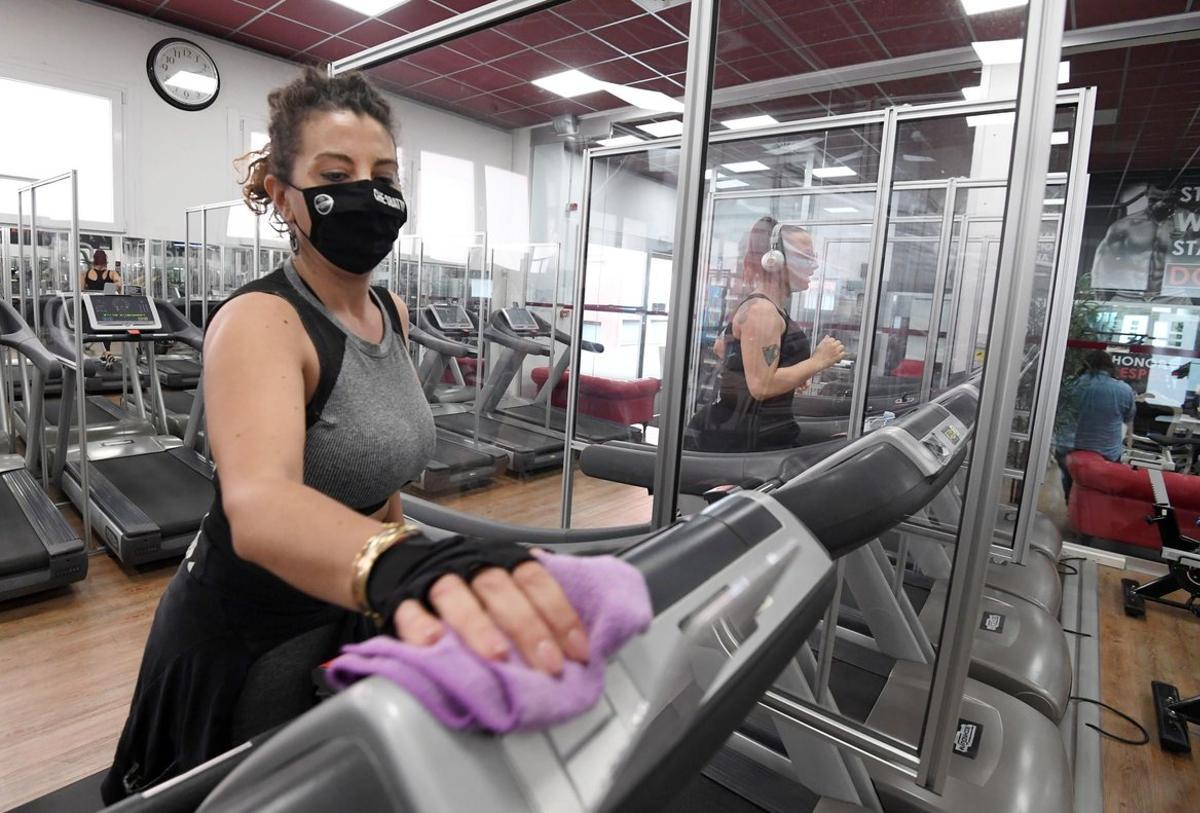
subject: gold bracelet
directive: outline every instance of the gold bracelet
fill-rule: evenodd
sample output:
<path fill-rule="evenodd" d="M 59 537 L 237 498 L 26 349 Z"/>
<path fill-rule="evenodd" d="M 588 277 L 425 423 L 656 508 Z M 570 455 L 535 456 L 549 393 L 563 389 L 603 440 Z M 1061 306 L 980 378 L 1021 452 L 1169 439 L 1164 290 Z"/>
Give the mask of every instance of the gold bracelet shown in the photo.
<path fill-rule="evenodd" d="M 357 554 L 352 565 L 352 597 L 358 609 L 377 623 L 383 623 L 380 615 L 371 607 L 367 593 L 368 582 L 375 563 L 382 554 L 396 544 L 421 532 L 419 527 L 410 523 L 386 523 L 381 530 L 369 538 Z"/>

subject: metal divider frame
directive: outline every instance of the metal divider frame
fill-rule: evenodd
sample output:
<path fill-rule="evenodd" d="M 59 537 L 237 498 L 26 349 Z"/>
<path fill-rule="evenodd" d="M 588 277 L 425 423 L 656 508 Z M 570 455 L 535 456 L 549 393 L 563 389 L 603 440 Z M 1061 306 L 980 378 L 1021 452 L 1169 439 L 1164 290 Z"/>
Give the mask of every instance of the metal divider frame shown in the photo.
<path fill-rule="evenodd" d="M 1096 97 L 1095 88 L 1079 90 L 1073 139 L 1072 161 L 1064 206 L 1065 219 L 1052 279 L 1051 309 L 1043 338 L 1042 366 L 1031 419 L 1037 423 L 1031 430 L 1017 523 L 1014 529 L 1014 558 L 1021 563 L 1029 546 L 1029 535 L 1040 491 L 1045 479 L 1046 465 L 1057 415 L 1057 393 L 1061 380 L 1065 359 L 1059 348 L 1063 348 L 1068 337 L 1077 275 L 1089 180 L 1088 167 Z"/>
<path fill-rule="evenodd" d="M 76 381 L 75 406 L 79 430 L 79 459 L 81 492 L 84 496 L 81 511 L 86 554 L 91 555 L 100 551 L 93 537 L 90 521 L 91 515 L 88 468 L 86 401 L 82 331 L 83 315 L 81 288 L 81 277 L 76 268 L 80 250 L 77 171 L 73 169 L 67 172 L 37 181 L 18 189 L 18 198 L 25 192 L 30 193 L 31 215 L 31 245 L 34 261 L 31 265 L 31 282 L 35 331 L 40 337 L 39 292 L 39 274 L 36 265 L 36 194 L 38 189 L 59 182 L 68 181 L 70 190 L 70 244 L 71 282 L 73 291 L 75 359 L 59 358 L 65 369 L 64 376 L 73 373 Z M 43 456 L 43 483 L 46 478 L 45 454 Z M 26 398 L 31 394 L 27 387 L 24 391 Z M 41 444 L 44 450 L 44 430 Z"/>
<path fill-rule="evenodd" d="M 995 349 L 987 355 L 981 387 L 980 409 L 958 538 L 970 540 L 990 539 L 994 529 L 994 512 L 1008 446 L 1033 281 L 1033 267 L 1042 214 L 1056 101 L 1057 69 L 1062 43 L 1066 0 L 1031 0 L 1027 18 L 1011 158 L 1005 219 L 989 335 L 997 340 Z M 918 784 L 938 794 L 945 786 L 973 644 L 974 626 L 969 620 L 978 614 L 991 545 L 961 544 L 956 547 L 939 650 L 924 722 Z"/>

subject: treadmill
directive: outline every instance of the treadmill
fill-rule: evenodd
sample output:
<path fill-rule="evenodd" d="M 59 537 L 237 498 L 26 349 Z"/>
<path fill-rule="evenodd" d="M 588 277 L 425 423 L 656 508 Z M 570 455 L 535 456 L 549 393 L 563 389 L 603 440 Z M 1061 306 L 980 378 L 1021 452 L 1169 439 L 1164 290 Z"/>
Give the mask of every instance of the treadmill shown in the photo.
<path fill-rule="evenodd" d="M 483 336 L 504 348 L 485 382 L 481 395 L 484 412 L 495 411 L 499 414 L 561 434 L 566 430 L 566 410 L 551 404 L 552 394 L 570 362 L 570 336 L 554 327 L 527 308 L 513 306 L 495 311 Z M 550 368 L 548 380 L 533 402 L 502 403 L 513 379 L 521 374 L 527 355 L 552 357 L 555 340 L 567 346 Z M 642 435 L 638 428 L 577 412 L 575 423 L 575 437 L 588 443 L 599 443 L 612 440 L 640 441 Z M 586 352 L 603 353 L 603 344 L 582 340 L 581 345 Z"/>
<path fill-rule="evenodd" d="M 201 365 L 198 360 L 179 355 L 159 358 L 157 362 L 159 379 L 163 387 L 173 390 L 179 390 L 194 389 L 199 383 L 201 375 Z"/>
<path fill-rule="evenodd" d="M 562 434 L 524 423 L 484 405 L 484 397 L 479 397 L 472 410 L 446 411 L 434 415 L 438 429 L 458 438 L 463 438 L 498 448 L 508 456 L 508 469 L 516 473 L 526 473 L 562 465 L 565 444 Z M 468 345 L 475 334 L 475 325 L 461 305 L 431 305 L 424 309 L 421 320 L 426 334 Z M 428 368 L 419 372 L 428 391 L 440 381 L 441 371 L 433 375 Z M 490 373 L 483 390 L 487 393 L 493 377 Z M 465 401 L 470 390 L 462 389 L 463 397 L 453 400 Z M 463 357 L 443 354 L 442 359 Z M 541 351 L 542 346 L 530 344 Z"/>
<path fill-rule="evenodd" d="M 508 456 L 503 450 L 467 439 L 447 431 L 439 426 L 437 430 L 435 452 L 415 485 L 424 493 L 431 495 L 443 494 L 481 485 L 502 474 L 507 466 Z M 426 382 L 424 376 L 426 369 L 438 368 L 438 379 L 447 359 L 473 355 L 473 351 L 467 345 L 428 333 L 415 325 L 409 325 L 409 338 L 423 349 L 423 358 L 419 374 L 426 397 L 436 401 L 435 382 Z"/>
<path fill-rule="evenodd" d="M 444 728 L 406 692 L 382 677 L 363 680 L 277 731 L 256 738 L 174 780 L 115 804 L 110 811 L 319 811 L 344 809 L 424 812 L 484 809 L 503 812 L 661 811 L 696 780 L 699 771 L 813 630 L 833 594 L 834 555 L 766 494 L 745 493 L 642 540 L 620 554 L 646 577 L 654 617 L 647 631 L 626 644 L 605 666 L 605 692 L 594 708 L 573 720 L 545 730 L 493 736 Z M 726 652 L 721 635 L 732 628 L 746 632 L 735 653 Z M 623 547 L 629 543 L 619 534 L 613 539 L 594 538 L 597 543 Z M 865 809 L 841 805 L 827 810 L 858 811 Z M 582 538 L 553 528 L 573 543 Z"/>
<path fill-rule="evenodd" d="M 79 372 L 64 379 L 64 400 L 54 470 L 64 493 L 82 512 L 83 500 L 89 500 L 92 529 L 122 564 L 134 565 L 182 555 L 198 531 L 202 519 L 211 506 L 215 494 L 212 466 L 206 459 L 171 435 L 129 436 L 87 443 L 89 492 L 86 496 L 82 490 L 79 447 L 68 450 L 67 433 L 61 429 L 73 420 L 73 398 Z M 145 344 L 149 364 L 152 404 L 161 424 L 165 423 L 160 382 L 156 374 L 155 341 L 180 341 L 201 352 L 203 333 L 166 302 L 143 295 L 118 295 L 83 292 L 85 341 L 121 342 L 127 358 L 133 358 L 133 344 Z M 47 309 L 46 323 L 52 347 L 61 353 L 73 347 L 73 332 L 67 327 L 66 304 L 61 300 Z"/>
<path fill-rule="evenodd" d="M 25 455 L 0 455 L 0 601 L 63 586 L 86 578 L 88 561 L 84 544 L 29 472 L 40 463 L 40 426 L 42 422 L 41 405 L 45 381 L 60 372 L 61 364 L 38 340 L 29 326 L 9 303 L 0 300 L 0 345 L 13 348 L 28 360 L 32 369 L 31 400 L 33 414 L 24 431 Z"/>

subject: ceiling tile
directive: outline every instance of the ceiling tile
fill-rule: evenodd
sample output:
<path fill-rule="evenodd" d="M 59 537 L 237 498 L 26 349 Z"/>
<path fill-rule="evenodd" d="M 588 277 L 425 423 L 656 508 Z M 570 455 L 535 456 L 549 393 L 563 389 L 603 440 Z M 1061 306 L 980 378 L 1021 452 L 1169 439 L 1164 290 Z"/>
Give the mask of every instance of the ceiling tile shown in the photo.
<path fill-rule="evenodd" d="M 713 84 L 715 88 L 722 88 L 740 85 L 746 83 L 747 79 L 727 63 L 718 63 L 715 67 Z"/>
<path fill-rule="evenodd" d="M 455 73 L 478 65 L 479 63 L 444 46 L 436 46 L 416 53 L 406 57 L 407 62 L 443 76 Z"/>
<path fill-rule="evenodd" d="M 581 29 L 548 11 L 541 11 L 494 27 L 494 29 L 518 41 L 531 46 L 537 46 L 560 39 L 579 34 Z"/>
<path fill-rule="evenodd" d="M 599 107 L 593 107 L 573 99 L 559 99 L 543 104 L 534 106 L 530 108 L 548 118 L 569 113 L 580 115 L 593 112 L 597 109 L 610 109 L 617 106 L 624 106 L 625 102 L 615 99 L 615 103 L 610 105 L 606 103 Z M 606 97 L 610 100 L 615 97 Z"/>
<path fill-rule="evenodd" d="M 178 12 L 207 22 L 213 25 L 229 29 L 238 28 L 260 13 L 257 9 L 234 2 L 212 2 L 212 0 L 170 0 L 163 9 Z M 159 17 L 165 19 L 161 11 Z"/>
<path fill-rule="evenodd" d="M 261 9 L 266 9 L 276 4 L 280 0 L 238 0 L 238 2 L 254 6 Z"/>
<path fill-rule="evenodd" d="M 680 42 L 685 38 L 653 15 L 645 14 L 639 17 L 630 18 L 615 24 L 592 30 L 592 34 L 625 53 L 632 54 Z"/>
<path fill-rule="evenodd" d="M 958 0 L 940 0 L 940 2 L 913 2 L 909 0 L 856 0 L 854 4 L 855 9 L 876 32 L 951 20 L 961 22 L 966 16 Z M 937 50 L 932 47 L 927 50 Z"/>
<path fill-rule="evenodd" d="M 946 49 L 968 46 L 972 41 L 970 32 L 963 23 L 948 21 L 880 32 L 878 36 L 892 57 L 915 55 Z M 830 43 L 824 53 L 833 54 L 843 46 L 847 46 L 848 55 L 829 64 L 837 66 L 884 58 L 888 55 L 881 52 L 873 37 Z"/>
<path fill-rule="evenodd" d="M 159 4 L 159 2 L 149 2 L 146 0 L 99 0 L 105 5 L 127 10 L 138 13 L 148 14 L 154 10 Z"/>
<path fill-rule="evenodd" d="M 275 43 L 284 48 L 289 48 L 293 51 L 305 50 L 326 37 L 323 33 L 288 19 L 269 14 L 264 14 L 243 27 L 239 32 L 253 37 L 257 37 Z"/>
<path fill-rule="evenodd" d="M 479 95 L 479 90 L 463 83 L 447 77 L 438 77 L 416 87 L 423 93 L 445 103 L 451 103 L 474 96 Z"/>
<path fill-rule="evenodd" d="M 773 54 L 756 56 L 729 62 L 730 66 L 741 74 L 750 82 L 755 82 L 781 78 L 812 71 L 812 67 L 799 56 L 790 51 L 784 51 Z"/>
<path fill-rule="evenodd" d="M 472 10 L 492 2 L 492 0 L 436 0 L 439 4 L 448 8 L 455 12 L 460 13 Z"/>
<path fill-rule="evenodd" d="M 155 18 L 184 28 L 222 38 L 227 36 L 233 29 L 229 27 L 217 24 L 169 9 L 165 9 L 156 14 Z"/>
<path fill-rule="evenodd" d="M 778 29 L 785 36 L 791 36 L 796 44 L 803 45 L 865 35 L 870 33 L 870 29 L 854 11 L 850 6 L 835 6 L 823 8 L 810 8 L 783 16 Z"/>
<path fill-rule="evenodd" d="M 659 75 L 653 70 L 632 59 L 626 57 L 599 64 L 592 65 L 587 68 L 587 73 L 597 79 L 603 81 L 624 84 L 631 84 L 655 78 Z"/>
<path fill-rule="evenodd" d="M 1025 26 L 1025 8 L 1016 8 L 1009 10 L 970 17 L 969 21 L 976 40 L 990 40 L 1019 38 L 1023 37 Z"/>
<path fill-rule="evenodd" d="M 1087 0 L 1075 3 L 1076 15 L 1076 27 L 1082 28 L 1184 13 L 1193 10 L 1188 0 L 1101 0 Z"/>
<path fill-rule="evenodd" d="M 285 0 L 278 5 L 272 8 L 271 12 L 325 31 L 332 34 L 338 33 L 370 18 L 329 0 Z M 218 2 L 211 5 L 220 5 Z"/>
<path fill-rule="evenodd" d="M 330 62 L 347 57 L 362 50 L 361 46 L 351 42 L 337 37 L 332 37 L 327 40 L 317 44 L 306 51 L 305 55 L 313 56 L 325 62 Z"/>
<path fill-rule="evenodd" d="M 662 48 L 656 49 L 638 54 L 638 59 L 663 74 L 668 75 L 686 70 L 688 44 L 684 42 Z"/>
<path fill-rule="evenodd" d="M 364 46 L 370 47 L 396 38 L 408 32 L 380 20 L 371 19 L 341 34 L 345 38 Z"/>
<path fill-rule="evenodd" d="M 547 55 L 556 59 L 573 68 L 582 68 L 592 64 L 604 62 L 617 58 L 623 54 L 589 34 L 581 34 L 539 46 L 538 50 Z"/>
<path fill-rule="evenodd" d="M 484 93 L 464 100 L 457 104 L 456 107 L 478 115 L 493 116 L 498 113 L 508 112 L 522 108 L 514 103 L 496 95 Z"/>
<path fill-rule="evenodd" d="M 414 31 L 453 16 L 453 12 L 429 0 L 411 0 L 403 5 L 379 15 L 380 19 L 409 31 Z"/>
<path fill-rule="evenodd" d="M 660 12 L 656 12 L 656 16 L 677 29 L 685 35 L 689 32 L 691 8 L 690 3 L 673 7 Z"/>
<path fill-rule="evenodd" d="M 677 97 L 682 95 L 684 90 L 683 85 L 672 80 L 666 77 L 658 77 L 644 81 L 632 83 L 633 87 L 661 92 L 673 97 Z"/>
<path fill-rule="evenodd" d="M 545 123 L 545 117 L 541 114 L 530 109 L 519 109 L 504 113 L 498 113 L 491 117 L 499 126 L 513 128 L 525 127 Z"/>
<path fill-rule="evenodd" d="M 468 56 L 481 62 L 488 62 L 524 50 L 525 46 L 504 35 L 492 30 L 483 30 L 453 41 L 452 46 L 453 50 Z"/>
<path fill-rule="evenodd" d="M 488 66 L 480 66 L 453 74 L 450 78 L 467 84 L 484 91 L 493 91 L 519 84 L 525 81 L 512 75 Z"/>
<path fill-rule="evenodd" d="M 287 57 L 295 53 L 297 49 L 292 47 L 268 40 L 253 36 L 242 31 L 237 31 L 228 35 L 227 39 L 232 42 L 273 55 Z"/>
<path fill-rule="evenodd" d="M 493 62 L 491 66 L 505 71 L 526 80 L 540 78 L 560 72 L 567 69 L 562 63 L 536 51 L 527 50 Z"/>
<path fill-rule="evenodd" d="M 402 87 L 407 87 L 423 83 L 436 78 L 437 74 L 411 64 L 404 60 L 390 62 L 370 69 L 366 72 L 370 78 L 389 82 Z"/>
<path fill-rule="evenodd" d="M 495 91 L 496 95 L 506 100 L 522 106 L 531 106 L 546 103 L 562 97 L 531 84 L 522 84 Z"/>
<path fill-rule="evenodd" d="M 592 30 L 624 19 L 636 17 L 644 14 L 643 9 L 628 0 L 573 0 L 553 9 L 555 14 L 569 21 L 584 30 Z"/>

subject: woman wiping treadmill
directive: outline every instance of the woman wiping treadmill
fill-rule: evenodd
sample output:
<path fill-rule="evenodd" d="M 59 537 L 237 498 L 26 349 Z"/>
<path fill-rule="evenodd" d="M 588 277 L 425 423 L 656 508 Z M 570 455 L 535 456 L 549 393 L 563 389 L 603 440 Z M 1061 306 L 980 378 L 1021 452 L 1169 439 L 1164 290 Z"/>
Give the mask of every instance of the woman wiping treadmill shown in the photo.
<path fill-rule="evenodd" d="M 783 226 L 767 215 L 755 222 L 740 245 L 744 290 L 750 291 L 736 307 L 715 348 L 721 360 L 716 401 L 697 411 L 689 427 L 690 445 L 704 452 L 746 452 L 791 448 L 800 445 L 800 432 L 793 413 L 793 394 L 819 372 L 839 362 L 846 352 L 841 342 L 826 335 L 810 355 L 810 339 L 786 311 L 793 293 L 807 290 L 818 265 L 811 234 L 803 228 Z"/>
<path fill-rule="evenodd" d="M 369 274 L 388 253 L 408 213 L 397 183 L 396 149 L 388 104 L 360 74 L 332 77 L 310 68 L 299 79 L 270 95 L 270 144 L 249 163 L 244 192 L 249 207 L 260 214 L 271 208 L 292 239 L 293 257 L 271 274 L 240 289 L 212 320 L 206 339 L 203 376 L 209 435 L 219 475 L 216 500 L 156 611 L 127 723 L 102 791 L 108 803 L 183 772 L 310 706 L 309 669 L 333 654 L 328 646 L 290 659 L 300 700 L 281 710 L 279 696 L 264 702 L 264 719 L 241 720 L 233 714 L 248 670 L 264 653 L 330 629 L 340 641 L 372 635 L 377 625 L 414 644 L 432 644 L 448 625 L 482 656 L 499 659 L 513 648 L 531 665 L 556 675 L 566 657 L 586 661 L 589 646 L 581 624 L 555 581 L 522 547 L 454 539 L 433 543 L 404 523 L 399 488 L 422 471 L 434 447 L 434 423 L 405 346 L 409 319 L 403 301 L 369 284 Z"/>

